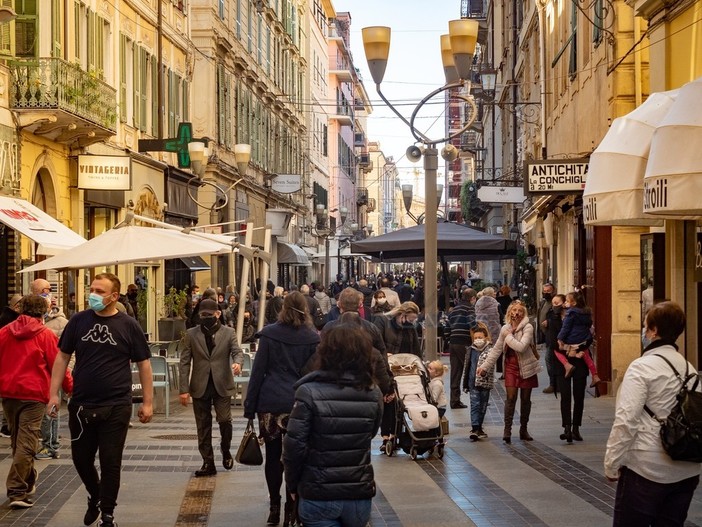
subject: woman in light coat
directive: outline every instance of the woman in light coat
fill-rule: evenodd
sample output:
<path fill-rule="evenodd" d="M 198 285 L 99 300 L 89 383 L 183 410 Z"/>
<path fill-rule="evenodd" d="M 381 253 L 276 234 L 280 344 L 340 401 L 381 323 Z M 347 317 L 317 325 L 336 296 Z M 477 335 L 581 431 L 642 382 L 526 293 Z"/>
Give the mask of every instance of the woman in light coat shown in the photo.
<path fill-rule="evenodd" d="M 534 340 L 534 330 L 528 319 L 526 307 L 519 301 L 515 301 L 510 305 L 505 318 L 508 322 L 502 327 L 498 339 L 481 368 L 477 369 L 477 374 L 481 376 L 483 371 L 491 371 L 500 354 L 504 352 L 504 367 L 505 385 L 507 398 L 505 402 L 504 413 L 504 426 L 503 441 L 510 444 L 512 426 L 517 396 L 520 396 L 520 439 L 527 441 L 533 440 L 527 429 L 531 407 L 531 390 L 538 387 L 537 374 L 540 368 L 539 362 L 532 349 L 532 344 Z"/>

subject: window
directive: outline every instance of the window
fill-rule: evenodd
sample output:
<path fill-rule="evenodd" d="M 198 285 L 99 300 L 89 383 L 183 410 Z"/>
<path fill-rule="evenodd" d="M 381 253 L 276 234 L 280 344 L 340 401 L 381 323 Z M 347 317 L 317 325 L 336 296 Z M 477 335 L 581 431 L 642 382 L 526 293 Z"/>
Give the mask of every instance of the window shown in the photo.
<path fill-rule="evenodd" d="M 52 49 L 51 51 L 52 57 L 56 57 L 61 58 L 62 54 L 62 33 L 61 0 L 52 0 L 51 26 L 52 38 Z"/>
<path fill-rule="evenodd" d="M 576 3 L 572 3 L 571 11 L 570 30 L 570 35 L 563 46 L 558 52 L 554 58 L 551 65 L 554 69 L 563 55 L 569 48 L 569 55 L 568 72 L 571 82 L 576 76 L 578 67 L 577 62 L 577 18 L 578 12 Z"/>
<path fill-rule="evenodd" d="M 14 22 L 14 30 L 15 34 L 14 43 L 15 47 L 14 54 L 16 57 L 27 58 L 33 58 L 37 56 L 37 6 L 36 0 L 15 0 L 15 9 L 17 16 Z"/>
<path fill-rule="evenodd" d="M 232 148 L 232 137 L 231 133 L 232 129 L 231 116 L 231 75 L 227 73 L 223 64 L 219 64 L 217 68 L 217 100 L 218 122 L 218 143 Z"/>
<path fill-rule="evenodd" d="M 603 0 L 595 0 L 593 8 L 594 12 L 593 25 L 593 41 L 597 47 L 603 39 L 603 33 L 602 29 L 604 25 L 604 15 Z"/>
<path fill-rule="evenodd" d="M 219 6 L 218 13 L 221 20 L 224 20 L 225 16 L 225 0 L 219 0 L 218 5 Z"/>

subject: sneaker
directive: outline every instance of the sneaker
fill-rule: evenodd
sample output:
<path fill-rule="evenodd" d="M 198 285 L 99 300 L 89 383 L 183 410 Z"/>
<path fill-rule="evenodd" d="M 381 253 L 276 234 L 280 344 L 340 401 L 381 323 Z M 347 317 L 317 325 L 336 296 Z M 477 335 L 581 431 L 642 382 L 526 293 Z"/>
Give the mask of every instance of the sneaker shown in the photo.
<path fill-rule="evenodd" d="M 478 430 L 474 429 L 472 429 L 469 435 L 469 437 L 472 441 L 476 441 L 479 439 Z"/>
<path fill-rule="evenodd" d="M 33 500 L 27 497 L 23 499 L 13 500 L 10 503 L 10 508 L 15 509 L 23 509 L 30 508 L 34 505 Z"/>
<path fill-rule="evenodd" d="M 0 427 L 0 437 L 9 438 L 11 437 L 11 434 L 7 425 Z"/>
<path fill-rule="evenodd" d="M 88 500 L 88 507 L 84 516 L 84 525 L 88 526 L 94 524 L 99 517 L 100 516 L 99 499 L 93 499 L 89 497 Z"/>
<path fill-rule="evenodd" d="M 488 437 L 488 435 L 484 431 L 483 429 L 479 429 L 478 432 L 478 439 L 487 439 Z"/>
<path fill-rule="evenodd" d="M 118 527 L 117 523 L 114 520 L 114 519 L 113 515 L 109 514 L 102 514 L 101 519 L 98 525 L 100 527 Z"/>
<path fill-rule="evenodd" d="M 28 496 L 32 496 L 36 494 L 36 485 L 32 485 L 32 486 L 27 493 Z"/>
<path fill-rule="evenodd" d="M 39 451 L 34 457 L 38 460 L 57 459 L 61 456 L 56 452 L 51 452 L 47 449 L 44 448 Z"/>

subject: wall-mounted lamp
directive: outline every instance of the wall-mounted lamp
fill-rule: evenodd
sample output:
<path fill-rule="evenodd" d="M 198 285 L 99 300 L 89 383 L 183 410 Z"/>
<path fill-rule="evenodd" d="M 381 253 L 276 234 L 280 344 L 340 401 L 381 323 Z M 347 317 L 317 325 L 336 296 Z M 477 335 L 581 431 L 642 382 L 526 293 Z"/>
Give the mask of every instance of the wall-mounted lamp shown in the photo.
<path fill-rule="evenodd" d="M 237 165 L 238 171 L 240 176 L 243 177 L 246 175 L 251 157 L 251 144 L 236 144 L 234 147 L 235 161 Z"/>
<path fill-rule="evenodd" d="M 209 150 L 204 142 L 197 141 L 188 143 L 188 151 L 191 163 L 191 169 L 193 173 L 201 180 L 204 176 L 209 157 Z"/>

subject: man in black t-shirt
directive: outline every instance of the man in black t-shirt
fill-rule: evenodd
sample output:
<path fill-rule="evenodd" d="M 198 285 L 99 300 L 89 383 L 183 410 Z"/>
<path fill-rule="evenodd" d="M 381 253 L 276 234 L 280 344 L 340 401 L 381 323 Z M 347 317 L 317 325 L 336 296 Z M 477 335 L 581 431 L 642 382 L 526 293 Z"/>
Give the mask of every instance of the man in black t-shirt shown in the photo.
<path fill-rule="evenodd" d="M 59 389 L 71 356 L 75 352 L 74 383 L 73 396 L 68 406 L 73 464 L 89 494 L 88 507 L 84 519 L 85 525 L 91 525 L 101 516 L 100 527 L 114 527 L 114 512 L 120 484 L 121 462 L 131 415 L 132 402 L 131 393 L 132 386 L 131 363 L 136 363 L 143 389 L 143 402 L 138 412 L 140 422 L 150 422 L 153 412 L 153 388 L 149 349 L 142 330 L 137 321 L 116 308 L 120 290 L 120 280 L 112 273 L 97 274 L 91 285 L 89 300 L 90 308 L 74 315 L 66 326 L 59 342 L 60 353 L 56 359 L 52 373 L 51 390 L 47 413 L 54 414 L 60 403 Z M 100 477 L 95 467 L 95 453 L 100 449 Z"/>

